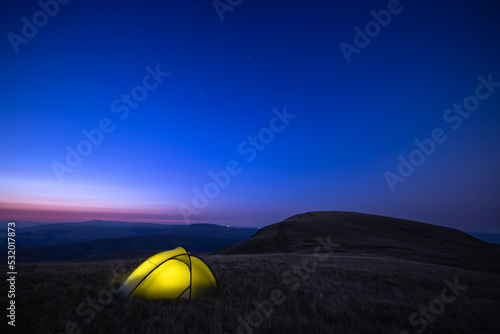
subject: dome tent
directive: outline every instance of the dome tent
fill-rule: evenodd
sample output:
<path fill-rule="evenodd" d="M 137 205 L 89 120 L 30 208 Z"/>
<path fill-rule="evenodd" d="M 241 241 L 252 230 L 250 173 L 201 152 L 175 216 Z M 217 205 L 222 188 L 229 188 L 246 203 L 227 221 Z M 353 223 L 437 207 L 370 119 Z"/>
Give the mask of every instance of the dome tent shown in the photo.
<path fill-rule="evenodd" d="M 208 267 L 202 260 L 197 257 L 192 255 L 181 247 L 176 248 L 177 249 L 162 252 L 152 256 L 135 269 L 119 288 L 122 295 L 127 296 L 136 296 L 148 299 L 175 299 L 182 298 L 190 300 L 194 299 L 207 292 L 217 287 L 216 279 Z"/>

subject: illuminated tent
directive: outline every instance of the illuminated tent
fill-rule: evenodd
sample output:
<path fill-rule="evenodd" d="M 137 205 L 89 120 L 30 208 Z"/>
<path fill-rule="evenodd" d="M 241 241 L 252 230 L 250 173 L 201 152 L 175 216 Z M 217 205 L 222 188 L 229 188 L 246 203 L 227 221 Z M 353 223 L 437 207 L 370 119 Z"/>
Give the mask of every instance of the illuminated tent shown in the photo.
<path fill-rule="evenodd" d="M 217 283 L 214 276 L 206 264 L 200 259 L 192 255 L 181 247 L 176 248 L 176 249 L 159 253 L 149 258 L 138 267 L 131 274 L 120 287 L 121 294 L 125 296 L 137 296 L 149 299 L 173 299 L 182 298 L 191 300 L 217 287 Z"/>

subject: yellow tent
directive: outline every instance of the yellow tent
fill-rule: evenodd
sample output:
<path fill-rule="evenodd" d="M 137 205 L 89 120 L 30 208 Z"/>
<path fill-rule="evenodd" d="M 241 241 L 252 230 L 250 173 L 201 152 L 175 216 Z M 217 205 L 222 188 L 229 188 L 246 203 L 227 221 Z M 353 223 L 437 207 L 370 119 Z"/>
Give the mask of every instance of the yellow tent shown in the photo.
<path fill-rule="evenodd" d="M 137 296 L 149 299 L 173 299 L 182 298 L 191 300 L 217 287 L 216 279 L 206 264 L 200 259 L 190 254 L 181 247 L 176 248 L 176 249 L 159 253 L 149 258 L 138 267 L 131 274 L 120 287 L 120 292 L 126 296 Z"/>

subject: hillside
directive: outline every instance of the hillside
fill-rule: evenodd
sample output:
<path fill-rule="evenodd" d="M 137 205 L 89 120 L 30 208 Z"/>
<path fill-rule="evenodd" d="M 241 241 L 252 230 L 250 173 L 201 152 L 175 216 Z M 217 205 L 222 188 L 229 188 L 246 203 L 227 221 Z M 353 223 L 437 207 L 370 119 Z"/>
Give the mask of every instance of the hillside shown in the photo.
<path fill-rule="evenodd" d="M 500 273 L 500 246 L 487 243 L 460 231 L 451 228 L 407 220 L 360 213 L 331 211 L 333 212 L 311 212 L 293 216 L 279 223 L 270 225 L 260 230 L 248 240 L 238 244 L 217 251 L 218 254 L 286 253 L 312 253 L 318 245 L 317 237 L 325 238 L 329 236 L 332 243 L 338 243 L 339 247 L 334 250 L 339 253 L 383 255 L 431 263 L 449 265 L 462 268 L 494 273 Z"/>

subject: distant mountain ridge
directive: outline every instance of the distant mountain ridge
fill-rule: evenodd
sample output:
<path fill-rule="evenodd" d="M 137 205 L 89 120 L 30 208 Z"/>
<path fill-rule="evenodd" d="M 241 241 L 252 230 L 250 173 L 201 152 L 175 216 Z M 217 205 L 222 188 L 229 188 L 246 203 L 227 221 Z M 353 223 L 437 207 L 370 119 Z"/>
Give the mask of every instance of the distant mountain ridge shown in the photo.
<path fill-rule="evenodd" d="M 255 233 L 258 229 L 246 228 L 234 228 L 212 224 L 169 224 L 133 223 L 110 221 L 102 221 L 95 220 L 78 223 L 61 223 L 43 224 L 31 226 L 24 228 L 17 228 L 16 233 L 16 238 L 17 248 L 70 243 L 95 240 L 105 238 L 117 238 L 159 234 L 165 234 L 198 237 L 212 237 L 234 239 L 245 240 Z"/>
<path fill-rule="evenodd" d="M 7 223 L 14 221 L 16 224 L 16 228 L 24 228 L 28 227 L 33 226 L 44 224 L 50 224 L 46 222 L 40 222 L 26 221 L 8 220 L 1 220 L 0 223 L 3 226 L 7 226 Z"/>
<path fill-rule="evenodd" d="M 467 231 L 465 232 L 479 239 L 487 242 L 496 244 L 500 244 L 500 233 L 484 232 Z"/>
<path fill-rule="evenodd" d="M 25 226 L 19 227 L 25 231 L 32 231 L 50 228 L 65 226 L 89 226 L 112 227 L 118 227 L 135 226 L 139 225 L 159 228 L 175 226 L 186 226 L 187 224 L 181 222 L 173 223 L 154 223 L 132 222 L 113 221 L 97 220 L 88 220 L 90 221 L 74 222 L 52 223 L 43 223 L 29 222 L 29 226 Z M 17 224 L 24 223 L 25 222 L 20 222 Z"/>
<path fill-rule="evenodd" d="M 142 257 L 147 258 L 161 251 L 173 249 L 180 246 L 184 247 L 187 251 L 197 253 L 204 253 L 211 252 L 222 247 L 243 241 L 242 239 L 230 238 L 216 238 L 194 237 L 164 234 L 155 234 L 130 237 L 98 239 L 96 240 L 63 244 L 57 244 L 34 247 L 28 247 L 16 249 L 17 261 L 19 264 L 34 262 L 94 261 L 111 260 Z"/>

